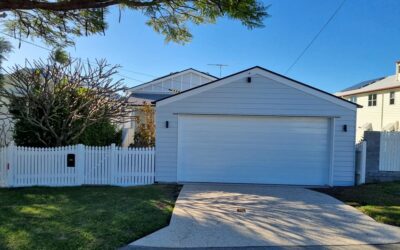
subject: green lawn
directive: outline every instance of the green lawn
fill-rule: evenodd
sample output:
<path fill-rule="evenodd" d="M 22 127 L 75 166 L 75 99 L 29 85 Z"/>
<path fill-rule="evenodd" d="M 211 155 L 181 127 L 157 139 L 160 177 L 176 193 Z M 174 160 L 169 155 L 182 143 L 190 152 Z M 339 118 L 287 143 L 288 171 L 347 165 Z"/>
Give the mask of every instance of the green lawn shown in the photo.
<path fill-rule="evenodd" d="M 389 183 L 369 184 L 353 187 L 338 187 L 326 189 L 316 189 L 316 190 L 330 195 L 346 203 L 355 207 L 364 213 L 375 219 L 376 221 L 397 226 L 400 226 L 400 182 L 393 182 Z"/>
<path fill-rule="evenodd" d="M 180 187 L 175 185 L 155 185 L 149 186 L 124 188 L 116 187 L 80 187 L 58 188 L 45 188 L 41 187 L 12 189 L 0 189 L 0 249 L 114 249 L 135 240 L 167 225 L 169 221 Z"/>

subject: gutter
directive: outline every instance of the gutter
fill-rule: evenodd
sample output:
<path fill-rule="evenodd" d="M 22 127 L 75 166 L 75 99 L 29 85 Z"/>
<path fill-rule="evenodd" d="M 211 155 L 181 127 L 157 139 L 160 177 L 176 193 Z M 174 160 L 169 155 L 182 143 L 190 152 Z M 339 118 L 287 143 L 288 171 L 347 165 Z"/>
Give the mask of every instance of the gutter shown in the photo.
<path fill-rule="evenodd" d="M 358 94 L 369 93 L 378 91 L 394 89 L 400 88 L 400 85 L 396 86 L 388 87 L 384 88 L 374 89 L 364 91 L 354 92 L 350 92 L 345 94 L 341 93 L 339 93 L 339 96 L 343 98 L 344 97 L 353 95 Z"/>

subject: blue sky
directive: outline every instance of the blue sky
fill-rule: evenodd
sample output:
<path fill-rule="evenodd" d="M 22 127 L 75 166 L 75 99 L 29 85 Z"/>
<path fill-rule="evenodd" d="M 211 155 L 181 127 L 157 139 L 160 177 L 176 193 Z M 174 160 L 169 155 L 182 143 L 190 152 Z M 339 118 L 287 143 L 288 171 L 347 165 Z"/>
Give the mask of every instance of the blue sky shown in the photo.
<path fill-rule="evenodd" d="M 116 10 L 108 15 L 109 27 L 105 36 L 91 36 L 76 39 L 76 46 L 68 49 L 72 56 L 92 59 L 105 58 L 111 63 L 123 66 L 120 74 L 129 77 L 124 79 L 128 86 L 133 86 L 157 76 L 191 67 L 217 75 L 220 71 L 215 67 L 206 65 L 212 63 L 221 63 L 230 65 L 223 70 L 223 76 L 257 65 L 264 67 L 276 72 L 283 74 L 337 8 L 342 0 L 264 0 L 265 4 L 270 4 L 269 12 L 271 16 L 265 20 L 265 28 L 249 30 L 242 26 L 240 22 L 223 18 L 213 25 L 193 26 L 191 30 L 194 37 L 191 43 L 184 45 L 164 42 L 164 37 L 156 33 L 145 24 L 146 18 L 138 12 L 125 11 L 122 16 L 122 20 L 119 24 Z M 400 0 L 347 0 L 344 6 L 315 42 L 287 76 L 330 92 L 334 92 L 361 81 L 381 76 L 394 74 L 395 69 L 394 62 L 400 59 Z M 24 43 L 19 50 L 16 42 L 15 49 L 5 66 L 24 62 L 25 58 L 32 59 L 45 58 L 49 52 Z M 39 40 L 34 43 L 41 44 Z"/>

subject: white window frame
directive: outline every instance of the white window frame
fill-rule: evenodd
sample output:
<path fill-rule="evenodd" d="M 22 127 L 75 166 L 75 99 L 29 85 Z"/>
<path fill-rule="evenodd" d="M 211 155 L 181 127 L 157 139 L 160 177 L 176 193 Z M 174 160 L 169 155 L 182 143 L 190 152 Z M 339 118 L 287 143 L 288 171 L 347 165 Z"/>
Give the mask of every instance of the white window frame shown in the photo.
<path fill-rule="evenodd" d="M 394 105 L 395 103 L 395 92 L 393 91 L 389 93 L 389 105 Z"/>
<path fill-rule="evenodd" d="M 377 106 L 377 94 L 369 94 L 368 97 L 368 105 L 369 107 L 376 106 Z"/>

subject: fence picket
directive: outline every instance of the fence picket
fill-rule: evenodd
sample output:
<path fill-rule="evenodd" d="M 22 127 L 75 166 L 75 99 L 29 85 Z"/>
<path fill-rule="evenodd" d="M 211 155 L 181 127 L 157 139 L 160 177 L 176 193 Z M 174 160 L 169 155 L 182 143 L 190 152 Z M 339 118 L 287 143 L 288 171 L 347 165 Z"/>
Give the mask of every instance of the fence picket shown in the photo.
<path fill-rule="evenodd" d="M 5 152 L 4 154 L 5 149 L 4 147 L 0 147 L 0 187 L 2 187 L 6 186 L 5 177 L 5 173 L 4 175 L 5 169 L 5 165 L 6 159 Z"/>

